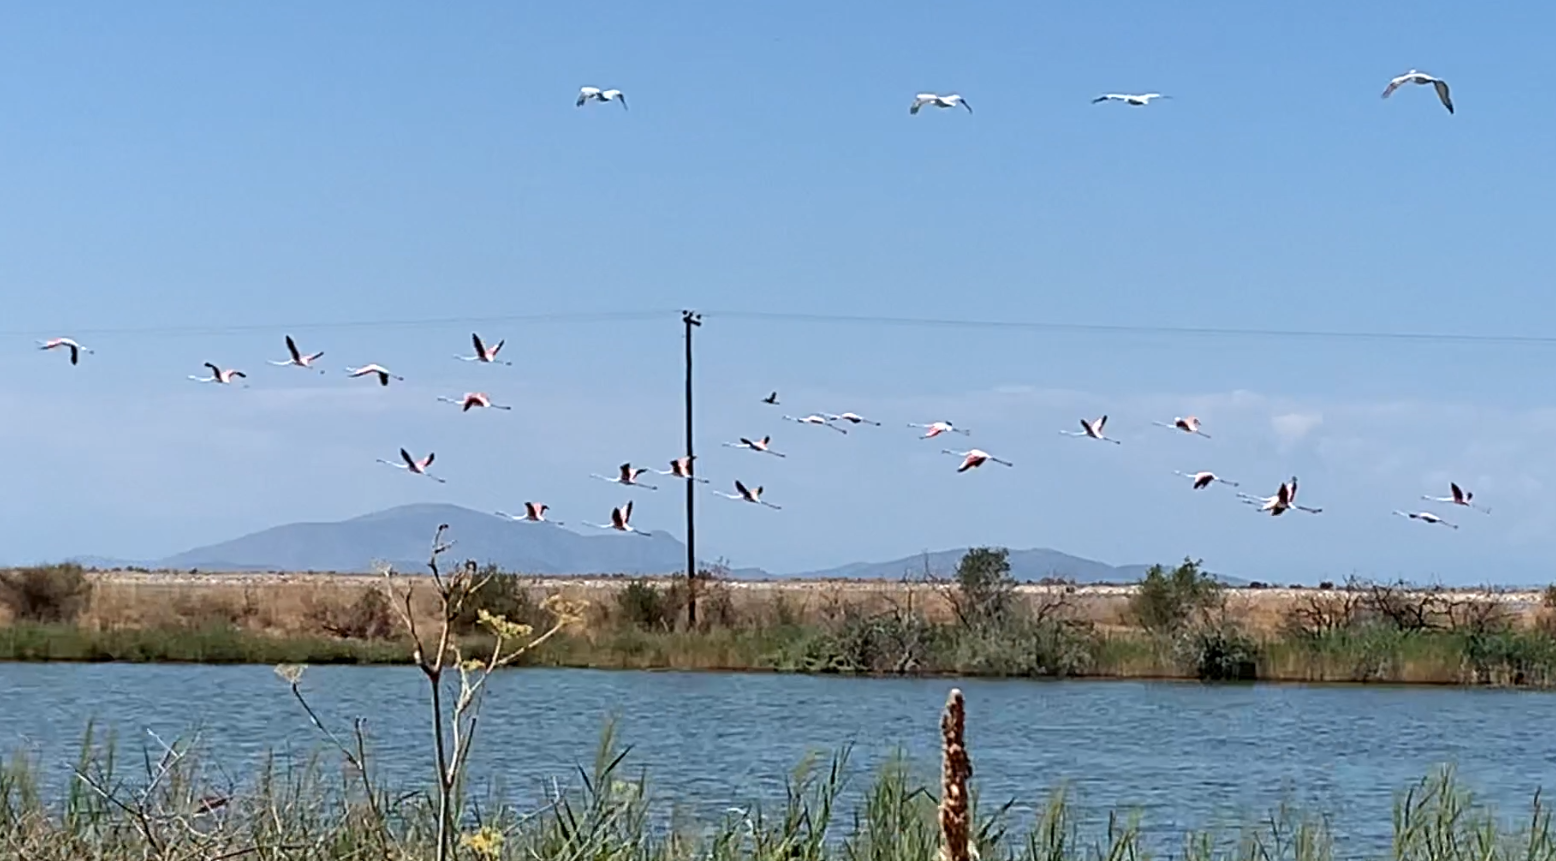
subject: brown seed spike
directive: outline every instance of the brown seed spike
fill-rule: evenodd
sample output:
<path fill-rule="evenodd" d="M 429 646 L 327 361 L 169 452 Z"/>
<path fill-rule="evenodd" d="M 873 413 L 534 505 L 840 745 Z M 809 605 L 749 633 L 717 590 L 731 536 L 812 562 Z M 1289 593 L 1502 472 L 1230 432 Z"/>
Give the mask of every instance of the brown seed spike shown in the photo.
<path fill-rule="evenodd" d="M 941 861 L 969 861 L 969 810 L 968 781 L 973 771 L 965 745 L 965 705 L 961 690 L 952 688 L 941 721 L 943 764 L 942 795 L 938 813 L 942 839 Z"/>

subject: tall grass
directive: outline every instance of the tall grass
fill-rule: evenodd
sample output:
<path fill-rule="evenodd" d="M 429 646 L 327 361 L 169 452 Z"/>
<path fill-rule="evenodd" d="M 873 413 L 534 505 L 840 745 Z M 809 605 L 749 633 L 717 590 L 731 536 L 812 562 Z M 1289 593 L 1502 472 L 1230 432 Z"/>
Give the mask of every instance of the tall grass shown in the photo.
<path fill-rule="evenodd" d="M 0 768 L 0 857 L 58 861 L 69 859 L 421 859 L 436 855 L 438 810 L 434 791 L 370 789 L 323 756 L 288 767 L 267 763 L 243 786 L 225 785 L 197 745 L 181 740 L 152 746 L 132 763 L 116 758 L 114 740 L 95 738 L 89 730 L 70 787 L 54 798 L 45 794 L 37 763 L 19 756 Z M 494 794 L 467 806 L 460 819 L 454 857 L 470 859 L 640 859 L 644 861 L 793 861 L 943 861 L 942 793 L 914 778 L 914 770 L 901 758 L 887 762 L 850 805 L 843 800 L 851 776 L 845 749 L 817 768 L 798 768 L 777 804 L 730 810 L 721 817 L 698 820 L 670 812 L 677 792 L 628 769 L 627 754 L 607 727 L 594 760 L 537 807 L 521 808 Z M 968 797 L 965 830 L 969 857 L 989 861 L 1096 861 L 1172 857 L 1195 861 L 1323 861 L 1340 858 L 1375 858 L 1405 861 L 1556 861 L 1556 839 L 1549 813 L 1538 796 L 1518 820 L 1504 819 L 1476 801 L 1448 769 L 1401 790 L 1393 807 L 1390 844 L 1349 845 L 1330 831 L 1325 816 L 1284 807 L 1235 831 L 1151 831 L 1127 809 L 1110 813 L 1097 825 L 1086 825 L 1063 790 L 1053 791 L 1035 816 L 1016 817 L 1009 806 L 980 811 L 975 793 Z"/>

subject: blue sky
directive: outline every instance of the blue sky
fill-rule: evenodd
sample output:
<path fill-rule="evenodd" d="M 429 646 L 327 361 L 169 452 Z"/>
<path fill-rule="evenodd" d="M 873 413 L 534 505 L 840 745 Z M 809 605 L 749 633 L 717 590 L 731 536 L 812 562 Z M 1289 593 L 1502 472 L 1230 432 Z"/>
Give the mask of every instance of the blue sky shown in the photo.
<path fill-rule="evenodd" d="M 763 484 L 781 513 L 705 497 L 702 551 L 782 573 L 973 543 L 1052 547 L 1118 564 L 1202 556 L 1215 570 L 1277 580 L 1358 574 L 1465 582 L 1548 580 L 1556 523 L 1556 405 L 1540 375 L 1556 344 L 1245 336 L 817 322 L 738 316 L 758 312 L 1252 329 L 1556 336 L 1549 293 L 1556 120 L 1530 97 L 1556 14 L 1547 4 L 1385 6 L 1101 3 L 1062 9 L 1026 4 L 593 4 L 587 16 L 567 5 L 472 3 L 446 9 L 410 2 L 18 6 L 0 29 L 0 334 L 0 442 L 13 456 L 0 499 L 1 558 L 19 561 L 86 553 L 151 558 L 290 520 L 333 520 L 404 502 L 438 500 L 489 509 L 541 497 L 560 519 L 598 520 L 624 495 L 586 476 L 625 460 L 659 464 L 680 450 L 680 307 L 707 313 L 698 341 L 701 472 Z M 1257 518 L 1220 489 L 1190 494 L 1171 470 L 1216 469 L 1262 494 L 1294 471 L 1322 517 Z M 1018 464 L 966 474 L 902 424 L 945 417 L 974 429 L 973 443 Z M 1457 533 L 1389 516 L 1453 477 L 1476 490 L 1494 514 L 1459 513 Z M 856 410 L 887 422 L 846 436 L 784 423 L 756 400 L 775 387 L 794 410 Z M 1378 99 L 1387 79 L 1415 66 L 1450 80 L 1458 112 L 1450 117 L 1422 86 Z M 445 487 L 375 465 L 400 446 L 437 452 Z M 327 376 L 270 367 L 286 331 L 326 355 Z M 515 369 L 460 364 L 471 327 L 507 342 Z M 480 388 L 520 409 L 463 416 L 434 397 Z M 379 360 L 408 378 L 387 390 L 342 381 L 339 368 Z M 638 524 L 679 531 L 679 496 L 643 494 Z M 99 351 L 74 369 L 32 341 L 70 333 Z M 251 372 L 247 390 L 190 384 L 207 359 Z M 1093 444 L 1056 433 L 1102 411 L 1124 446 Z M 976 110 L 906 113 L 920 90 L 960 91 Z M 722 439 L 769 432 L 785 462 L 718 447 Z M 582 84 L 625 89 L 632 107 L 572 105 Z M 1102 91 L 1169 92 L 1149 109 L 1088 102 Z M 1197 412 L 1213 440 L 1176 436 L 1149 423 Z"/>

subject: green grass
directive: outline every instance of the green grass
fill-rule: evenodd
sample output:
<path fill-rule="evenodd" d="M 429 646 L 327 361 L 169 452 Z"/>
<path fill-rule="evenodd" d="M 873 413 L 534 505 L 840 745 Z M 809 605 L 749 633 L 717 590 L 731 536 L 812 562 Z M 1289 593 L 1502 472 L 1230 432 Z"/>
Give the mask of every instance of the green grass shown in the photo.
<path fill-rule="evenodd" d="M 308 859 L 428 858 L 433 855 L 435 814 L 427 794 L 367 788 L 323 758 L 287 770 L 270 763 L 235 791 L 201 781 L 208 772 L 197 748 L 174 741 L 171 755 L 157 749 L 127 768 L 113 757 L 112 740 L 96 741 L 89 733 L 76 769 L 81 776 L 56 797 L 46 797 L 36 764 L 21 758 L 0 769 L 0 856 L 50 861 L 70 859 L 221 858 Z M 796 769 L 780 802 L 700 822 L 669 812 L 677 805 L 675 786 L 661 787 L 627 766 L 608 728 L 592 767 L 581 768 L 561 795 L 542 809 L 519 809 L 495 795 L 466 806 L 459 858 L 622 861 L 930 861 L 937 857 L 936 786 L 921 784 L 906 761 L 892 760 L 871 777 L 857 803 L 845 805 L 843 790 L 852 778 L 846 754 Z M 974 842 L 983 861 L 1116 861 L 1171 856 L 1193 861 L 1315 861 L 1367 857 L 1411 861 L 1556 861 L 1551 819 L 1538 798 L 1516 821 L 1500 818 L 1476 800 L 1445 770 L 1401 791 L 1393 808 L 1391 847 L 1371 855 L 1337 841 L 1321 812 L 1281 809 L 1226 831 L 1181 830 L 1165 840 L 1148 841 L 1134 813 L 1120 809 L 1094 828 L 1083 827 L 1064 791 L 1051 792 L 1036 819 L 975 799 Z M 201 800 L 216 792 L 230 798 L 217 812 L 200 812 Z"/>
<path fill-rule="evenodd" d="M 1101 634 L 1081 626 L 1024 622 L 975 628 L 860 617 L 825 625 L 758 625 L 690 632 L 617 625 L 585 634 L 563 635 L 524 660 L 525 665 L 614 669 L 749 670 L 805 673 L 950 675 L 1014 677 L 1183 678 L 1556 687 L 1556 638 L 1537 630 L 1512 630 L 1479 635 L 1451 632 L 1407 632 L 1374 626 L 1307 636 L 1253 639 L 1212 629 L 1191 629 L 1173 635 L 1136 632 Z M 23 661 L 368 664 L 409 663 L 410 646 L 404 641 L 345 639 L 322 636 L 274 636 L 223 625 L 195 628 L 91 630 L 70 625 L 29 623 L 0 627 L 0 660 Z M 479 653 L 481 634 L 464 638 L 471 653 Z"/>

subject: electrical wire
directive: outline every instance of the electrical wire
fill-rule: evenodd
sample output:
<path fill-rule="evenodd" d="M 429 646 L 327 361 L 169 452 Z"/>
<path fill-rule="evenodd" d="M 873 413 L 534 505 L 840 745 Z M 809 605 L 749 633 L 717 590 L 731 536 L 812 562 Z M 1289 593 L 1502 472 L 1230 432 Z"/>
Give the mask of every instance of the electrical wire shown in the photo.
<path fill-rule="evenodd" d="M 832 314 L 799 312 L 714 310 L 701 312 L 701 317 L 710 321 L 729 320 L 806 324 L 1019 330 L 1111 335 L 1158 335 L 1184 337 L 1239 337 L 1269 339 L 1300 339 L 1556 346 L 1556 336 L 1406 331 L 1362 331 L 1108 324 L 1066 322 Z M 654 320 L 679 321 L 682 309 L 644 310 L 629 311 L 569 312 L 505 315 L 475 315 L 438 318 L 277 322 L 212 325 L 179 325 L 0 331 L 0 338 L 33 337 L 67 331 L 73 337 L 139 336 L 164 337 L 265 332 L 449 327 L 459 325 L 531 324 L 582 324 Z"/>
<path fill-rule="evenodd" d="M 140 336 L 159 337 L 233 334 L 251 332 L 279 332 L 346 329 L 432 328 L 460 325 L 609 322 L 654 319 L 679 319 L 679 309 L 609 312 L 569 312 L 511 315 L 465 316 L 437 318 L 363 320 L 348 321 L 267 323 L 212 325 L 176 325 L 133 327 L 104 327 L 67 329 L 72 337 Z M 55 330 L 0 331 L 0 337 L 26 337 L 68 331 L 64 328 Z"/>
<path fill-rule="evenodd" d="M 1221 336 L 1271 338 L 1401 341 L 1556 346 L 1556 336 L 1537 336 L 1432 332 L 1401 332 L 1168 326 L 1076 323 L 1066 322 L 964 319 L 751 311 L 707 311 L 702 314 L 707 319 L 741 319 L 779 322 L 901 326 L 910 327 L 1008 329 L 1101 334 L 1190 336 L 1197 337 Z"/>

